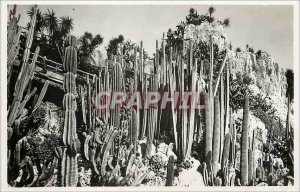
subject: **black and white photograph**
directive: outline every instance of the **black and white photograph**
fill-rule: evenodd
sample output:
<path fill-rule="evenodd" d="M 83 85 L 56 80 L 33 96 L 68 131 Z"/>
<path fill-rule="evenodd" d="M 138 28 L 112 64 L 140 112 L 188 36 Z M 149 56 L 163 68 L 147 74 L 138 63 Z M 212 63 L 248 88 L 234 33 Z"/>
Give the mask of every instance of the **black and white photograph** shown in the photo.
<path fill-rule="evenodd" d="M 204 191 L 209 190 L 285 191 L 299 191 L 299 116 L 299 1 L 266 1 L 262 2 L 236 1 L 232 2 L 222 1 L 191 2 L 177 1 L 86 1 L 2 1 L 1 9 L 1 191 L 40 189 L 37 191 L 60 190 L 133 190 L 137 191 L 182 190 Z"/>

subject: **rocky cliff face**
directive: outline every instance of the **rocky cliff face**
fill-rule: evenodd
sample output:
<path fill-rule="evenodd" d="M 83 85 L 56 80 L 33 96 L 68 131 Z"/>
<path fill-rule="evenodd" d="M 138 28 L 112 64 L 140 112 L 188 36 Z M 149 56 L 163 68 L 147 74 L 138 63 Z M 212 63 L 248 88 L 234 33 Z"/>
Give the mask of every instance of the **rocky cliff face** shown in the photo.
<path fill-rule="evenodd" d="M 278 64 L 274 62 L 271 56 L 266 52 L 262 52 L 257 56 L 256 54 L 246 51 L 242 51 L 237 53 L 236 53 L 234 61 L 232 64 L 232 72 L 235 77 L 240 74 L 248 74 L 252 79 L 257 87 L 267 95 L 271 95 L 275 94 L 280 96 L 285 97 L 287 84 L 284 70 Z M 280 94 L 276 94 L 276 92 L 279 93 Z"/>
<path fill-rule="evenodd" d="M 249 86 L 249 89 L 256 95 L 260 94 L 264 99 L 266 96 L 266 102 L 272 105 L 276 109 L 275 116 L 279 117 L 284 127 L 286 122 L 287 112 L 287 100 L 286 96 L 287 82 L 285 74 L 285 70 L 276 63 L 272 59 L 271 55 L 264 51 L 260 52 L 259 54 L 255 54 L 248 51 L 242 51 L 233 54 L 234 56 L 231 63 L 231 71 L 233 78 L 237 78 L 239 76 L 246 76 L 250 77 L 253 82 L 253 84 Z M 291 122 L 293 126 L 293 117 L 291 117 Z"/>

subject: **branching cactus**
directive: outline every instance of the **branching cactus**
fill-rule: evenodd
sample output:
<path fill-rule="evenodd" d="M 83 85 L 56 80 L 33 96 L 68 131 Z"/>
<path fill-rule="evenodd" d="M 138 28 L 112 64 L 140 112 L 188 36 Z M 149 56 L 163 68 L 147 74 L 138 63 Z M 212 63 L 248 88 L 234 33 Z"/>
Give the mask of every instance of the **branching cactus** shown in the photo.
<path fill-rule="evenodd" d="M 19 74 L 17 81 L 15 85 L 14 96 L 14 98 L 8 113 L 8 126 L 12 126 L 14 122 L 18 117 L 19 112 L 23 109 L 25 105 L 34 94 L 33 92 L 29 93 L 24 91 L 27 89 L 25 88 L 29 88 L 29 85 L 34 76 L 36 59 L 37 59 L 39 51 L 39 47 L 37 47 L 33 57 L 32 60 L 32 64 L 24 63 Z M 27 94 L 23 100 L 22 99 L 24 95 L 24 94 L 28 93 Z"/>
<path fill-rule="evenodd" d="M 243 120 L 242 138 L 241 149 L 241 161 L 240 165 L 241 173 L 241 184 L 243 185 L 247 185 L 248 183 L 248 176 L 249 178 L 248 171 L 248 131 L 249 113 L 249 96 L 247 95 L 246 94 L 244 103 Z"/>
<path fill-rule="evenodd" d="M 234 119 L 231 114 L 230 123 L 231 121 L 230 125 L 231 139 L 231 147 L 232 145 L 231 149 L 232 147 L 231 154 L 231 160 L 234 167 L 235 167 L 236 161 L 236 129 Z"/>
<path fill-rule="evenodd" d="M 37 6 L 35 6 L 33 16 L 30 22 L 30 28 L 27 34 L 26 45 L 20 70 L 14 88 L 13 100 L 8 110 L 7 125 L 8 123 L 8 173 L 8 180 L 11 185 L 24 186 L 43 186 L 44 184 L 36 182 L 39 178 L 36 179 L 33 169 L 33 164 L 32 159 L 28 156 L 24 157 L 24 153 L 28 144 L 27 143 L 27 136 L 21 133 L 20 126 L 21 121 L 29 118 L 33 111 L 39 107 L 46 93 L 49 84 L 46 80 L 39 95 L 36 94 L 37 88 L 35 87 L 31 90 L 31 84 L 35 71 L 35 66 L 40 48 L 37 46 L 30 63 L 29 62 L 30 50 L 32 43 L 37 11 Z M 14 44 L 19 44 L 19 34 L 8 34 L 11 41 L 11 46 L 17 46 Z M 16 183 L 10 183 L 18 177 L 21 170 L 23 170 L 20 182 Z M 10 26 L 8 31 L 12 32 L 14 26 Z M 49 177 L 45 177 L 42 181 L 47 182 Z M 34 98 L 32 103 L 28 105 L 28 101 Z M 12 14 L 14 15 L 16 11 L 15 6 Z M 14 22 L 18 21 L 13 15 Z M 7 48 L 11 48 L 9 44 Z M 14 54 L 18 54 L 15 51 Z"/>

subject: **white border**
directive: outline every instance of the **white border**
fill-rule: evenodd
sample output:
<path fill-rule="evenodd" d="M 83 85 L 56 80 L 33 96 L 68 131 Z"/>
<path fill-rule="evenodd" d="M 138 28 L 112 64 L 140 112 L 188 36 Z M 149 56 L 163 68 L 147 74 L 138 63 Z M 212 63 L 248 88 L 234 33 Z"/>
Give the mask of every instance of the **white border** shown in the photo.
<path fill-rule="evenodd" d="M 27 191 L 121 191 L 119 190 L 126 191 L 300 191 L 299 186 L 299 119 L 296 117 L 299 117 L 299 84 L 297 84 L 299 81 L 299 1 L 71 1 L 1 1 L 1 51 L 0 80 L 1 84 L 0 95 L 0 110 L 1 146 L 1 164 L 0 168 L 1 172 L 1 181 L 0 185 L 1 191 Z M 6 133 L 7 121 L 6 101 L 7 95 L 7 81 L 6 56 L 7 50 L 6 46 L 7 30 L 6 26 L 7 16 L 7 4 L 20 4 L 25 5 L 29 4 L 48 5 L 50 4 L 61 5 L 120 5 L 118 4 L 127 5 L 197 5 L 201 4 L 216 5 L 292 5 L 294 8 L 294 52 L 295 96 L 294 102 L 295 102 L 294 114 L 295 118 L 294 127 L 295 127 L 294 154 L 295 185 L 292 187 L 277 187 L 273 186 L 267 187 L 207 187 L 199 188 L 185 187 L 187 188 L 179 187 L 121 187 L 123 188 L 115 187 L 85 187 L 87 188 L 80 187 L 64 188 L 60 187 L 46 188 L 42 187 L 32 188 L 12 188 L 7 186 L 7 151 L 6 147 L 7 143 L 7 131 Z"/>

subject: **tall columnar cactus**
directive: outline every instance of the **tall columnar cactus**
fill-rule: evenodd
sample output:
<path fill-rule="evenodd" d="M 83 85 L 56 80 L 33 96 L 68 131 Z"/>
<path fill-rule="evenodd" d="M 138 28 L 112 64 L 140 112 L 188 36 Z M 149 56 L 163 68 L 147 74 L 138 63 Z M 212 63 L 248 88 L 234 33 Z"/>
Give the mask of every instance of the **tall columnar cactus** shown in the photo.
<path fill-rule="evenodd" d="M 64 78 L 63 85 L 64 91 L 68 93 L 72 93 L 73 95 L 77 95 L 76 86 L 76 74 L 74 73 L 68 72 L 64 74 Z"/>
<path fill-rule="evenodd" d="M 138 134 L 138 126 L 137 117 L 137 113 L 135 109 L 131 109 L 131 117 L 129 129 L 129 138 L 134 147 L 134 152 L 138 151 L 137 150 L 137 146 Z"/>
<path fill-rule="evenodd" d="M 229 67 L 230 63 L 228 63 L 226 67 L 227 71 L 226 72 L 226 90 L 225 88 L 226 94 L 226 100 L 225 104 L 226 102 L 225 111 L 226 109 L 225 114 L 225 133 L 228 133 L 229 132 L 230 116 L 229 98 L 230 92 L 229 88 L 230 84 L 230 77 L 229 79 L 230 74 Z"/>
<path fill-rule="evenodd" d="M 249 96 L 247 95 L 246 94 L 244 102 L 243 121 L 242 133 L 241 144 L 241 161 L 240 165 L 241 175 L 241 184 L 243 185 L 247 185 L 248 183 L 248 143 L 248 131 L 249 113 Z"/>
<path fill-rule="evenodd" d="M 214 168 L 214 176 L 216 176 L 218 170 L 217 169 L 217 165 L 219 161 L 220 145 L 220 106 L 219 99 L 220 98 L 216 97 L 214 99 L 214 122 L 213 139 L 213 152 L 212 161 Z"/>
<path fill-rule="evenodd" d="M 63 66 L 65 72 L 68 72 L 76 74 L 77 72 L 77 51 L 75 47 L 75 45 L 71 45 L 69 46 L 65 49 L 65 53 L 64 57 Z"/>
<path fill-rule="evenodd" d="M 248 157 L 249 161 L 248 172 L 248 178 L 249 184 L 253 179 L 253 171 L 254 165 L 253 152 L 251 148 L 249 149 L 248 150 Z"/>
<path fill-rule="evenodd" d="M 89 75 L 87 75 L 87 118 L 86 116 L 87 124 L 87 134 L 90 134 L 92 130 L 92 86 L 90 80 Z"/>
<path fill-rule="evenodd" d="M 194 137 L 195 118 L 195 109 L 194 107 L 197 101 L 196 102 L 196 97 L 194 96 L 191 102 L 192 107 L 190 108 L 189 113 L 189 120 L 188 118 L 189 124 L 187 139 L 187 149 L 185 157 L 188 158 L 190 157 L 192 146 L 193 141 Z M 194 71 L 191 72 L 190 78 L 191 80 L 191 92 L 194 94 L 196 94 L 196 88 L 197 76 L 197 72 L 196 67 L 195 67 L 190 68 Z M 190 62 L 192 62 L 192 56 L 190 56 Z M 192 51 L 192 47 L 191 50 L 189 51 Z M 189 64 L 192 65 L 192 63 Z"/>
<path fill-rule="evenodd" d="M 22 74 L 28 72 L 24 69 L 27 67 L 30 55 L 30 49 L 32 45 L 33 40 L 34 30 L 36 22 L 37 9 L 37 5 L 35 5 L 34 8 L 34 13 L 30 22 L 30 28 L 29 28 L 26 41 L 25 48 L 23 55 L 22 62 L 22 66 L 19 75 L 19 77 L 22 77 L 24 75 Z"/>
<path fill-rule="evenodd" d="M 77 158 L 76 154 L 72 154 L 74 153 L 68 148 L 64 148 L 63 157 L 62 156 L 60 175 L 60 185 L 63 186 L 71 186 L 75 187 L 77 185 L 78 179 L 78 171 Z"/>
<path fill-rule="evenodd" d="M 7 31 L 7 68 L 8 80 L 8 84 L 9 84 L 12 71 L 12 66 L 14 62 L 18 55 L 20 47 L 20 41 L 19 41 L 21 33 L 22 27 L 20 26 L 18 26 L 19 18 L 20 20 L 20 14 L 17 18 L 16 15 L 16 5 L 14 5 L 14 7 L 12 11 L 10 11 L 9 20 Z"/>
<path fill-rule="evenodd" d="M 60 186 L 76 186 L 78 181 L 78 176 L 77 153 L 78 147 L 76 143 L 77 141 L 76 124 L 76 120 L 75 111 L 77 110 L 76 95 L 75 97 L 76 91 L 76 81 L 75 81 L 77 69 L 77 51 L 74 45 L 75 44 L 71 44 L 66 48 L 65 52 L 63 66 L 65 71 L 64 78 L 64 87 L 65 95 L 63 101 L 64 111 L 65 109 L 64 127 L 62 139 L 64 146 L 59 175 L 60 177 Z M 74 39 L 73 37 L 68 39 Z"/>
<path fill-rule="evenodd" d="M 224 125 L 225 122 L 224 121 L 225 104 L 224 97 L 224 87 L 223 72 L 220 77 L 220 151 L 219 156 L 220 162 L 222 159 L 223 148 L 225 132 Z"/>
<path fill-rule="evenodd" d="M 147 115 L 148 115 L 147 118 L 147 154 L 148 155 L 151 153 L 153 144 L 154 134 L 157 128 L 157 121 L 156 123 L 158 110 L 157 108 L 157 104 L 153 104 L 149 106 L 149 109 Z M 158 80 L 157 75 L 153 74 L 151 74 L 149 81 L 149 91 L 156 93 L 158 90 Z M 148 99 L 150 99 L 149 97 Z"/>
<path fill-rule="evenodd" d="M 211 124 L 211 115 L 210 98 L 208 93 L 205 93 L 204 99 L 205 105 L 205 129 L 206 127 L 205 138 L 206 142 L 205 147 L 205 156 L 207 165 L 210 166 L 212 158 L 212 136 L 213 132 Z"/>
<path fill-rule="evenodd" d="M 214 61 L 214 47 L 213 42 L 211 34 L 209 39 L 210 47 L 210 59 L 209 76 L 209 84 L 208 82 L 209 90 L 210 102 L 211 106 L 210 104 L 211 109 L 210 114 L 211 112 L 211 125 L 213 125 L 214 121 L 213 115 L 214 113 L 214 104 L 213 99 L 214 101 L 213 84 L 213 77 L 214 69 L 213 71 Z"/>
<path fill-rule="evenodd" d="M 229 161 L 230 147 L 231 134 L 229 133 L 228 132 L 225 136 L 224 145 L 222 156 L 222 171 L 225 165 L 225 161 L 229 162 L 227 161 Z"/>
<path fill-rule="evenodd" d="M 112 72 L 111 90 L 113 93 L 122 92 L 123 90 L 124 79 L 123 76 L 123 71 L 121 65 L 121 64 L 116 62 L 113 67 Z M 120 110 L 121 106 L 118 104 L 116 104 L 114 99 L 111 100 L 111 105 L 115 107 L 116 108 L 112 109 L 110 116 L 110 124 L 114 126 L 115 127 L 119 127 L 120 123 Z"/>
<path fill-rule="evenodd" d="M 166 61 L 165 48 L 165 41 L 163 40 L 162 43 L 162 49 L 161 64 L 161 75 L 162 73 L 161 78 L 161 84 L 166 85 L 166 80 L 167 82 L 166 77 L 167 74 L 166 69 L 167 69 L 166 65 Z M 163 34 L 163 39 L 164 39 L 164 32 Z"/>
<path fill-rule="evenodd" d="M 169 158 L 167 166 L 167 175 L 166 186 L 173 186 L 174 176 L 174 156 L 171 155 Z"/>
<path fill-rule="evenodd" d="M 236 159 L 236 129 L 234 119 L 235 118 L 231 115 L 230 116 L 230 130 L 232 138 L 231 143 L 232 148 L 231 152 L 232 156 L 231 154 L 231 160 L 233 164 L 234 168 L 235 167 Z M 230 115 L 231 113 L 232 115 L 232 110 L 230 110 Z"/>

